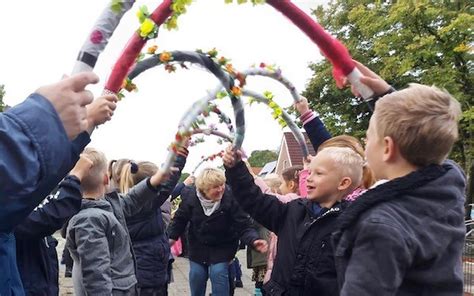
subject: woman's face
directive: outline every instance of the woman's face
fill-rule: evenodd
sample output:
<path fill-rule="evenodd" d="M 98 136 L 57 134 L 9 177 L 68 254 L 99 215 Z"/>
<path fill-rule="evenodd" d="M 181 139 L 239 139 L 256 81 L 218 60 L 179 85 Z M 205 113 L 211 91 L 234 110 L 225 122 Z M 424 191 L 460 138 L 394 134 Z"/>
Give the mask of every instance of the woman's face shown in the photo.
<path fill-rule="evenodd" d="M 207 199 L 215 202 L 221 200 L 225 190 L 225 184 L 221 184 L 208 188 L 208 189 L 203 191 L 204 195 Z"/>

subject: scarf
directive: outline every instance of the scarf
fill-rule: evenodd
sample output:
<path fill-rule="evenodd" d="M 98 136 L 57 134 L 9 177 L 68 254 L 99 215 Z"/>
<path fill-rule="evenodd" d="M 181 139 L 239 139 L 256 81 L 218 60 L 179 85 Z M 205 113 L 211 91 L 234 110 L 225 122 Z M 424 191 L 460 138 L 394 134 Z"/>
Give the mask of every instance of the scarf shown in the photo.
<path fill-rule="evenodd" d="M 221 200 L 215 202 L 207 199 L 203 196 L 199 190 L 196 190 L 197 196 L 203 209 L 205 215 L 208 216 L 212 215 L 219 207 L 221 203 Z"/>

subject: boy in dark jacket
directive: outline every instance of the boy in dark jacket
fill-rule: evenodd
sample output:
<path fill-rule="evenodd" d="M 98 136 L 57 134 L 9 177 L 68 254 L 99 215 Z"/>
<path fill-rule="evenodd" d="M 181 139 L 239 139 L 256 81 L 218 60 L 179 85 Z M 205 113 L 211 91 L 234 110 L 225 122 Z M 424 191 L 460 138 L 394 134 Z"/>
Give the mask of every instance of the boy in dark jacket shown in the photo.
<path fill-rule="evenodd" d="M 362 158 L 350 148 L 329 147 L 322 150 L 313 158 L 310 167 L 311 173 L 307 180 L 308 194 L 308 199 L 297 199 L 285 204 L 279 201 L 276 197 L 262 193 L 244 163 L 240 159 L 240 151 L 235 152 L 229 147 L 223 157 L 226 168 L 226 175 L 233 190 L 233 194 L 244 210 L 250 214 L 255 220 L 278 236 L 277 254 L 270 281 L 264 285 L 265 292 L 269 295 L 317 295 L 321 296 L 332 295 L 338 295 L 338 290 L 334 254 L 330 245 L 330 235 L 337 225 L 336 220 L 345 205 L 340 202 L 342 198 L 349 193 L 361 183 L 363 162 Z"/>
<path fill-rule="evenodd" d="M 136 282 L 135 269 L 130 237 L 127 229 L 125 219 L 139 213 L 145 204 L 149 204 L 150 200 L 157 199 L 166 200 L 172 187 L 166 192 L 162 192 L 160 184 L 165 176 L 159 171 L 150 178 L 147 178 L 133 187 L 127 194 L 121 196 L 116 192 L 105 194 L 109 179 L 107 175 L 107 161 L 102 153 L 93 149 L 87 149 L 84 153 L 94 164 L 88 174 L 83 178 L 81 185 L 83 196 L 81 211 L 70 220 L 67 232 L 67 239 L 66 244 L 74 260 L 73 273 L 73 279 L 75 295 L 134 295 Z"/>
<path fill-rule="evenodd" d="M 408 88 L 385 96 L 378 101 L 367 132 L 366 154 L 368 162 L 377 179 L 384 179 L 389 181 L 367 191 L 340 216 L 337 232 L 333 235 L 338 279 L 342 295 L 463 295 L 463 274 L 461 261 L 465 230 L 464 221 L 465 178 L 456 164 L 445 160 L 458 135 L 457 122 L 461 112 L 459 103 L 446 92 L 434 87 L 413 84 Z"/>

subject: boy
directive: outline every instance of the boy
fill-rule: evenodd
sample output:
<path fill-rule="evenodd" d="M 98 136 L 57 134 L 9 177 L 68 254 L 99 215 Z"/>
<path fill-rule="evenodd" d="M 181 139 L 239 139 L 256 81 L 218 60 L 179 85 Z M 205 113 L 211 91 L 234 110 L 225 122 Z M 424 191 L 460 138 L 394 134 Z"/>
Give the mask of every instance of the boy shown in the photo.
<path fill-rule="evenodd" d="M 232 188 L 234 196 L 243 208 L 247 212 L 259 223 L 279 236 L 277 248 L 277 253 L 270 281 L 263 286 L 268 295 L 338 295 L 336 268 L 334 264 L 334 256 L 330 243 L 330 235 L 336 226 L 336 220 L 345 205 L 340 202 L 342 198 L 361 184 L 363 161 L 361 157 L 349 148 L 330 147 L 322 150 L 313 159 L 310 166 L 311 173 L 307 180 L 308 192 L 308 199 L 297 199 L 285 204 L 279 201 L 276 197 L 262 193 L 244 164 L 240 159 L 240 152 L 234 153 L 230 146 L 223 157 L 226 168 L 226 176 Z"/>
<path fill-rule="evenodd" d="M 412 84 L 409 88 L 386 95 L 377 102 L 367 133 L 366 153 L 368 162 L 377 179 L 385 179 L 389 181 L 368 191 L 352 204 L 340 217 L 337 232 L 333 235 L 338 279 L 342 295 L 463 295 L 463 275 L 461 260 L 465 232 L 464 219 L 464 201 L 465 179 L 460 169 L 453 163 L 445 160 L 458 135 L 457 122 L 461 111 L 459 103 L 447 93 L 434 87 Z"/>
<path fill-rule="evenodd" d="M 150 178 L 145 179 L 132 188 L 126 195 L 120 196 L 115 192 L 106 194 L 107 187 L 109 179 L 107 173 L 107 161 L 103 153 L 93 149 L 87 149 L 84 153 L 93 163 L 89 173 L 83 177 L 81 184 L 83 196 L 81 211 L 70 220 L 67 232 L 66 246 L 69 250 L 74 261 L 73 272 L 73 279 L 75 295 L 135 295 L 136 277 L 130 237 L 126 225 L 125 217 L 130 217 L 138 213 L 144 204 L 155 198 L 164 202 L 179 178 L 179 174 L 173 174 L 173 178 L 165 185 L 155 188 L 163 181 L 163 174 L 159 171 Z M 180 170 L 184 165 L 183 156 L 178 156 L 177 161 Z"/>

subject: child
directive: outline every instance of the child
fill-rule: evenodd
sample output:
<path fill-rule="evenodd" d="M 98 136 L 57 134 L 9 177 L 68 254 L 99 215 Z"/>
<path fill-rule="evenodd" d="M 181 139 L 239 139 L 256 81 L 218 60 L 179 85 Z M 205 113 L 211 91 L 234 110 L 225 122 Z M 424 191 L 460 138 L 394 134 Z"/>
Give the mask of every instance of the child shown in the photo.
<path fill-rule="evenodd" d="M 361 183 L 363 161 L 361 157 L 349 148 L 330 147 L 322 150 L 313 159 L 311 165 L 311 173 L 308 179 L 308 199 L 297 199 L 285 204 L 273 196 L 263 194 L 240 159 L 240 152 L 234 152 L 229 146 L 223 158 L 226 169 L 226 174 L 233 191 L 234 196 L 242 207 L 246 211 L 258 222 L 278 235 L 278 254 L 275 261 L 270 281 L 263 286 L 268 295 L 338 295 L 337 281 L 334 262 L 334 254 L 330 245 L 330 235 L 337 225 L 336 220 L 345 205 L 339 201 Z"/>
<path fill-rule="evenodd" d="M 131 249 L 131 242 L 126 226 L 125 218 L 138 213 L 144 205 L 155 199 L 165 200 L 168 196 L 162 196 L 161 187 L 155 188 L 163 181 L 163 174 L 159 171 L 151 177 L 140 182 L 125 195 L 120 196 L 115 192 L 105 195 L 109 180 L 107 173 L 107 161 L 104 154 L 91 148 L 85 150 L 84 155 L 94 163 L 86 176 L 82 178 L 81 185 L 83 196 L 81 211 L 70 220 L 67 232 L 66 244 L 74 260 L 73 273 L 73 279 L 75 295 L 134 295 L 136 282 L 134 261 Z"/>
<path fill-rule="evenodd" d="M 334 235 L 335 256 L 338 279 L 342 295 L 463 295 L 463 274 L 461 261 L 465 230 L 464 222 L 465 178 L 459 168 L 452 162 L 445 160 L 458 136 L 457 123 L 461 111 L 459 103 L 446 92 L 434 87 L 412 84 L 409 88 L 386 95 L 377 102 L 368 128 L 366 150 L 367 160 L 377 179 L 390 180 L 366 192 L 350 206 L 340 218 L 337 231 Z"/>

